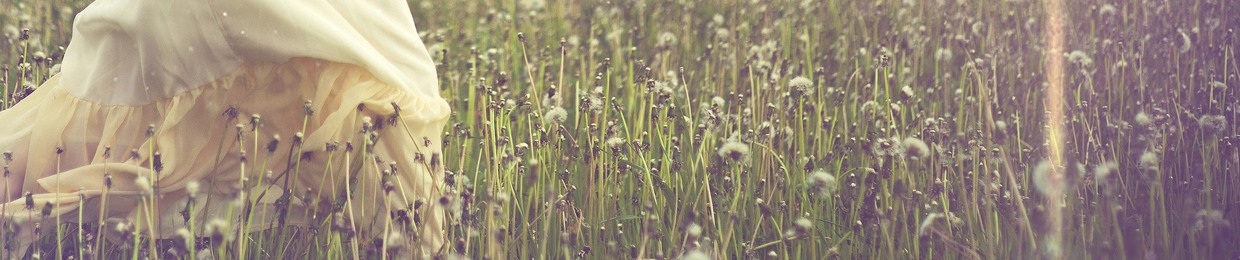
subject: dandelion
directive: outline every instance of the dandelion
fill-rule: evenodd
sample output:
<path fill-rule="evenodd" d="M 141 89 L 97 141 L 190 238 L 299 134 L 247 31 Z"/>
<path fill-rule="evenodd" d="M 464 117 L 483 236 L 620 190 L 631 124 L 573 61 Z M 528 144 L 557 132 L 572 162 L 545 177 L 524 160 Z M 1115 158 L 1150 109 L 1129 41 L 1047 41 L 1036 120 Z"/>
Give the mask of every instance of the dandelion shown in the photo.
<path fill-rule="evenodd" d="M 622 148 L 623 150 L 623 146 L 625 143 L 625 139 L 620 137 L 611 137 L 606 140 L 605 143 L 613 152 L 617 152 L 618 153 Z"/>
<path fill-rule="evenodd" d="M 1118 164 L 1114 162 L 1107 162 L 1095 166 L 1093 174 L 1095 179 L 1101 181 L 1109 182 L 1114 175 L 1114 174 L 1118 169 Z"/>
<path fill-rule="evenodd" d="M 1226 90 L 1227 86 L 1225 83 L 1218 81 L 1211 81 L 1209 84 L 1211 87 L 1220 90 Z"/>
<path fill-rule="evenodd" d="M 809 219 L 804 217 L 801 217 L 794 221 L 794 228 L 798 235 L 803 235 L 808 233 L 812 230 L 813 226 L 813 222 Z"/>
<path fill-rule="evenodd" d="M 230 232 L 229 223 L 222 219 L 216 218 L 212 218 L 206 225 L 204 230 L 213 243 L 211 244 L 217 244 L 224 241 L 232 241 L 232 232 Z"/>
<path fill-rule="evenodd" d="M 1067 54 L 1067 57 L 1070 62 L 1075 63 L 1087 67 L 1092 65 L 1093 61 L 1091 57 L 1083 51 L 1079 50 L 1071 52 Z"/>
<path fill-rule="evenodd" d="M 1042 194 L 1045 196 L 1059 196 L 1063 191 L 1063 184 L 1064 180 L 1061 171 L 1062 167 L 1054 165 L 1049 161 L 1044 160 L 1035 167 L 1033 179 L 1035 188 Z"/>
<path fill-rule="evenodd" d="M 930 154 L 930 150 L 927 144 L 923 141 L 917 138 L 912 137 L 908 137 L 903 140 L 901 144 L 903 148 L 903 155 L 907 157 L 911 157 L 917 159 L 925 157 Z"/>
<path fill-rule="evenodd" d="M 544 124 L 552 125 L 557 124 L 561 124 L 568 119 L 566 110 L 560 107 L 556 106 L 557 107 L 553 107 L 545 113 L 543 120 L 544 120 Z"/>
<path fill-rule="evenodd" d="M 1182 43 L 1179 50 L 1179 53 L 1184 54 L 1182 53 L 1187 53 L 1191 48 L 1192 44 L 1191 39 L 1182 29 L 1177 29 L 1177 31 L 1181 37 Z"/>
<path fill-rule="evenodd" d="M 1142 169 L 1153 170 L 1157 170 L 1159 163 L 1159 159 L 1157 154 L 1152 151 L 1145 151 L 1139 158 L 1139 165 Z"/>
<path fill-rule="evenodd" d="M 1202 130 L 1208 133 L 1223 133 L 1226 129 L 1228 123 L 1226 118 L 1221 115 L 1204 115 L 1198 118 L 1198 123 Z"/>
<path fill-rule="evenodd" d="M 725 105 L 725 101 L 722 97 L 716 96 L 711 99 L 711 105 L 713 109 L 721 108 Z"/>
<path fill-rule="evenodd" d="M 700 237 L 701 237 L 702 233 L 703 233 L 703 229 L 701 226 L 696 223 L 691 223 L 688 227 L 686 232 L 689 237 L 694 239 Z"/>
<path fill-rule="evenodd" d="M 115 225 L 114 230 L 119 233 L 123 234 L 127 234 L 130 233 L 130 226 L 128 223 L 124 222 L 120 222 Z"/>
<path fill-rule="evenodd" d="M 705 253 L 700 250 L 694 250 L 687 253 L 679 259 L 684 260 L 709 260 L 712 258 L 707 254 Z"/>
<path fill-rule="evenodd" d="M 1139 125 L 1144 127 L 1148 127 L 1152 126 L 1153 122 L 1153 118 L 1146 113 L 1147 112 L 1141 111 L 1134 117 L 1134 121 Z"/>
<path fill-rule="evenodd" d="M 789 81 L 789 86 L 794 96 L 810 95 L 814 92 L 813 85 L 813 81 L 808 78 L 802 76 L 798 76 Z"/>
<path fill-rule="evenodd" d="M 186 192 L 190 198 L 195 198 L 199 192 L 200 187 L 200 183 L 197 181 L 191 181 L 186 184 Z"/>
<path fill-rule="evenodd" d="M 867 115 L 871 115 L 877 112 L 878 108 L 878 106 L 877 102 L 870 100 L 872 101 L 867 101 L 862 104 L 860 108 L 861 113 Z"/>
<path fill-rule="evenodd" d="M 1117 14 L 1116 13 L 1117 8 L 1114 5 L 1110 4 L 1105 4 L 1099 8 L 1099 14 L 1104 16 Z"/>
<path fill-rule="evenodd" d="M 817 193 L 824 197 L 828 194 L 833 193 L 837 186 L 837 181 L 834 175 L 830 174 L 825 171 L 817 170 L 810 174 L 809 179 L 810 192 Z"/>
<path fill-rule="evenodd" d="M 1196 212 L 1196 221 L 1193 227 L 1193 232 L 1199 232 L 1209 228 L 1216 229 L 1223 228 L 1227 228 L 1231 226 L 1231 222 L 1225 218 L 1221 211 L 1212 209 L 1204 209 Z"/>
<path fill-rule="evenodd" d="M 176 231 L 177 236 L 183 240 L 186 249 L 192 249 L 194 246 L 194 240 L 195 236 L 186 228 L 182 227 L 177 230 Z"/>
<path fill-rule="evenodd" d="M 153 194 L 153 189 L 151 181 L 147 177 L 143 176 L 139 176 L 139 177 L 135 179 L 135 182 L 141 189 L 145 194 Z"/>
<path fill-rule="evenodd" d="M 723 144 L 717 151 L 719 156 L 732 161 L 737 162 L 742 162 L 746 160 L 749 156 L 750 150 L 749 146 L 745 144 L 734 139 L 730 139 Z"/>
<path fill-rule="evenodd" d="M 937 49 L 934 55 L 935 59 L 936 60 L 940 61 L 944 61 L 951 60 L 953 56 L 953 51 L 949 48 L 940 48 L 938 49 Z"/>
<path fill-rule="evenodd" d="M 929 235 L 934 224 L 943 218 L 944 215 L 940 213 L 931 213 L 925 218 L 923 220 L 920 224 L 917 233 L 917 237 L 923 237 Z"/>
<path fill-rule="evenodd" d="M 657 39 L 658 41 L 657 46 L 664 48 L 670 47 L 676 44 L 677 40 L 676 35 L 670 32 L 664 32 L 659 35 Z"/>

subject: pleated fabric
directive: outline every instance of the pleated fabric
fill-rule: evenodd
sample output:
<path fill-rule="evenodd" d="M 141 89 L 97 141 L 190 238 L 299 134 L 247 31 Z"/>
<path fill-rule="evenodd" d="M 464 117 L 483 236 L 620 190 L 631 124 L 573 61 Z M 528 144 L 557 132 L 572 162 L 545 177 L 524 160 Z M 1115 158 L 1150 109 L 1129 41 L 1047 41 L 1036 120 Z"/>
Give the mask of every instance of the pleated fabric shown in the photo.
<path fill-rule="evenodd" d="M 382 230 L 405 233 L 406 241 L 431 251 L 442 245 L 443 210 L 432 203 L 440 196 L 442 175 L 441 134 L 451 111 L 445 100 L 416 95 L 384 83 L 360 66 L 309 58 L 296 58 L 284 63 L 246 62 L 234 72 L 204 86 L 159 102 L 138 106 L 101 105 L 80 99 L 54 86 L 62 81 L 54 76 L 29 97 L 0 115 L 7 123 L 0 125 L 0 147 L 14 148 L 3 192 L 13 201 L 0 205 L 6 217 L 19 223 L 52 222 L 56 216 L 76 222 L 79 210 L 92 222 L 101 216 L 109 223 L 125 223 L 161 238 L 173 235 L 177 229 L 190 227 L 183 212 L 188 208 L 196 220 L 205 222 L 214 218 L 227 220 L 244 210 L 245 200 L 258 201 L 248 227 L 232 226 L 255 232 L 280 224 L 279 211 L 286 210 L 284 223 L 304 226 L 336 212 L 356 223 L 356 231 L 382 238 Z M 390 219 L 392 215 L 417 216 L 418 223 Z M 192 197 L 187 188 L 193 182 L 198 187 Z"/>

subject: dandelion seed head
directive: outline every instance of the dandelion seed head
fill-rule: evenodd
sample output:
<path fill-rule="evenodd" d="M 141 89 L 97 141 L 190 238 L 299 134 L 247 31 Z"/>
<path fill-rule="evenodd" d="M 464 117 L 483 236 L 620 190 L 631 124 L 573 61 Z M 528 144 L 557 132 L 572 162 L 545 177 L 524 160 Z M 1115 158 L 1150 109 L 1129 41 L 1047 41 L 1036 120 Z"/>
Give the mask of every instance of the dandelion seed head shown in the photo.
<path fill-rule="evenodd" d="M 1115 15 L 1117 11 L 1117 8 L 1113 5 L 1108 3 L 1103 5 L 1099 8 L 1099 14 L 1105 16 L 1111 15 Z"/>
<path fill-rule="evenodd" d="M 1035 188 L 1044 196 L 1059 196 L 1063 194 L 1064 184 L 1064 178 L 1062 172 L 1062 166 L 1057 166 L 1050 162 L 1044 160 L 1034 168 L 1033 179 Z"/>
<path fill-rule="evenodd" d="M 200 183 L 198 181 L 194 180 L 195 181 L 190 181 L 186 184 L 186 188 L 185 188 L 188 195 L 192 198 L 196 197 L 199 192 L 200 187 Z"/>
<path fill-rule="evenodd" d="M 677 38 L 675 34 L 670 32 L 662 32 L 657 39 L 658 41 L 657 46 L 662 47 L 671 47 L 677 43 Z"/>
<path fill-rule="evenodd" d="M 1152 170 L 1156 170 L 1159 166 L 1159 160 L 1158 156 L 1155 152 L 1151 151 L 1145 151 L 1139 158 L 1138 165 L 1143 169 Z"/>
<path fill-rule="evenodd" d="M 796 95 L 809 95 L 813 93 L 814 89 L 814 85 L 813 81 L 808 78 L 802 76 L 798 76 L 789 81 L 788 85 Z"/>
<path fill-rule="evenodd" d="M 1092 58 L 1088 54 L 1080 50 L 1076 50 L 1071 52 L 1066 55 L 1069 61 L 1086 67 L 1092 66 L 1093 62 Z"/>
<path fill-rule="evenodd" d="M 560 107 L 556 106 L 547 111 L 543 119 L 545 124 L 561 124 L 568 119 L 568 115 L 566 110 Z"/>
<path fill-rule="evenodd" d="M 1152 126 L 1153 122 L 1153 118 L 1150 115 L 1143 111 L 1139 112 L 1138 112 L 1134 118 L 1134 120 L 1137 124 L 1141 126 L 1146 127 Z"/>
<path fill-rule="evenodd" d="M 703 252 L 700 250 L 694 250 L 687 253 L 683 256 L 682 256 L 681 260 L 711 260 L 711 257 L 707 254 Z"/>
<path fill-rule="evenodd" d="M 625 139 L 620 137 L 610 137 L 612 138 L 608 138 L 605 142 L 608 147 L 612 149 L 617 149 L 621 148 L 621 146 L 625 144 Z"/>
<path fill-rule="evenodd" d="M 906 157 L 911 157 L 915 159 L 923 158 L 930 155 L 930 148 L 925 142 L 920 139 L 912 137 L 908 137 L 903 140 L 901 144 L 903 148 L 903 155 Z"/>
<path fill-rule="evenodd" d="M 937 49 L 934 55 L 935 59 L 939 61 L 946 61 L 951 60 L 953 56 L 953 51 L 949 48 L 941 48 Z"/>
<path fill-rule="evenodd" d="M 742 162 L 748 158 L 750 151 L 749 146 L 739 141 L 735 140 L 728 140 L 722 145 L 720 147 L 717 152 L 719 156 L 732 161 L 737 162 Z"/>
<path fill-rule="evenodd" d="M 799 234 L 805 234 L 812 230 L 813 226 L 813 222 L 809 219 L 804 217 L 801 217 L 794 221 L 794 225 L 796 230 Z"/>
<path fill-rule="evenodd" d="M 1220 115 L 1203 115 L 1198 118 L 1198 123 L 1202 130 L 1208 133 L 1223 133 L 1226 129 L 1228 124 L 1227 120 L 1224 116 Z"/>
<path fill-rule="evenodd" d="M 141 189 L 145 194 L 152 194 L 153 192 L 153 188 L 150 179 L 144 176 L 139 176 L 139 177 L 135 179 L 135 182 Z"/>
<path fill-rule="evenodd" d="M 1106 162 L 1095 166 L 1093 174 L 1095 179 L 1104 182 L 1108 182 L 1118 169 L 1118 164 L 1114 162 Z"/>
<path fill-rule="evenodd" d="M 703 228 L 699 225 L 696 223 L 691 223 L 687 228 L 686 234 L 687 233 L 689 237 L 696 238 L 701 236 L 703 232 Z"/>
<path fill-rule="evenodd" d="M 1195 216 L 1196 220 L 1194 223 L 1192 230 L 1195 232 L 1199 232 L 1208 229 L 1217 229 L 1228 228 L 1232 225 L 1231 221 L 1225 218 L 1223 212 L 1215 209 L 1204 209 L 1198 211 Z"/>
<path fill-rule="evenodd" d="M 922 221 L 919 226 L 917 233 L 917 237 L 923 237 L 929 235 L 934 224 L 938 221 L 942 219 L 944 215 L 940 213 L 932 213 L 925 217 Z"/>
<path fill-rule="evenodd" d="M 809 175 L 809 186 L 811 190 L 821 194 L 819 196 L 827 197 L 829 193 L 833 193 L 837 186 L 837 181 L 834 175 L 822 170 L 816 170 Z"/>
<path fill-rule="evenodd" d="M 211 240 L 217 242 L 224 241 L 228 241 L 232 240 L 232 236 L 233 232 L 230 231 L 230 227 L 228 222 L 223 219 L 218 218 L 214 218 L 208 221 L 204 229 L 205 232 Z"/>

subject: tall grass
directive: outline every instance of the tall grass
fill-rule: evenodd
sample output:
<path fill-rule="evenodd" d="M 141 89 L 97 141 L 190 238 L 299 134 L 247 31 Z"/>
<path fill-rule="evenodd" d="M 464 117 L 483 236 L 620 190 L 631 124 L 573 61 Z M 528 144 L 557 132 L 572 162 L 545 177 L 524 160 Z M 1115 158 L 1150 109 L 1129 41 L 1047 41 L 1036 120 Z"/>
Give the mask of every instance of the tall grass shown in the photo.
<path fill-rule="evenodd" d="M 885 259 L 934 258 L 1218 258 L 1240 256 L 1235 228 L 1240 191 L 1237 115 L 1237 4 L 1218 0 L 1158 2 L 1067 1 L 1064 55 L 1065 66 L 1061 161 L 1051 159 L 1047 169 L 1064 174 L 1062 193 L 1040 193 L 1036 169 L 1048 154 L 1045 57 L 1043 4 L 1031 1 L 412 1 L 414 18 L 437 63 L 442 92 L 455 111 L 444 137 L 447 198 L 427 198 L 429 206 L 449 209 L 445 255 L 495 259 L 528 258 L 862 258 Z M 0 16 L 7 37 L 0 45 L 5 96 L 11 100 L 47 78 L 68 40 L 69 12 L 85 6 L 77 1 L 7 1 Z M 349 236 L 349 218 L 334 214 L 310 236 L 308 230 L 230 234 L 232 243 L 200 243 L 192 252 L 223 257 L 302 257 L 284 252 L 305 252 L 315 258 L 383 257 L 385 253 Z M 166 256 L 178 241 L 149 240 L 138 234 L 119 240 L 96 240 L 101 257 Z M 67 220 L 31 254 L 78 254 L 79 234 L 100 230 L 99 221 Z M 1058 251 L 1047 251 L 1046 236 L 1061 234 Z M 252 162 L 263 162 L 255 139 Z"/>

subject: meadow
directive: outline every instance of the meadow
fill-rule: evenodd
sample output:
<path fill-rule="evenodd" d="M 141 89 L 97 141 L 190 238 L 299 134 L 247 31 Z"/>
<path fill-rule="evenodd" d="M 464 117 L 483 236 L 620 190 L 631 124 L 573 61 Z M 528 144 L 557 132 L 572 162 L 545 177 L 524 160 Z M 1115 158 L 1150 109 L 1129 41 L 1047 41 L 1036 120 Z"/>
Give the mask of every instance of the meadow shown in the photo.
<path fill-rule="evenodd" d="M 419 32 L 436 61 L 442 93 L 454 110 L 442 144 L 447 196 L 427 200 L 448 210 L 447 244 L 437 259 L 1004 259 L 1227 259 L 1240 257 L 1240 135 L 1238 120 L 1240 2 L 1225 0 L 1069 1 L 1064 11 L 1066 40 L 1063 51 L 1050 57 L 1064 62 L 1062 113 L 1049 113 L 1044 2 L 1031 0 L 775 1 L 710 0 L 622 1 L 451 1 L 409 1 Z M 99 229 L 98 224 L 69 221 L 35 245 L 28 256 L 85 259 L 206 257 L 227 258 L 378 258 L 388 254 L 364 241 L 361 248 L 331 226 L 297 236 L 265 231 L 213 238 L 196 229 L 190 242 L 133 237 L 130 242 L 90 241 L 80 234 Z M 59 57 L 69 40 L 73 15 L 88 3 L 69 0 L 0 0 L 0 59 L 5 109 L 58 71 Z M 77 245 L 101 244 L 83 251 Z"/>

